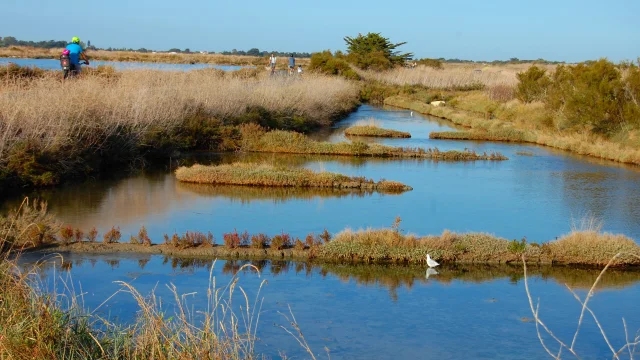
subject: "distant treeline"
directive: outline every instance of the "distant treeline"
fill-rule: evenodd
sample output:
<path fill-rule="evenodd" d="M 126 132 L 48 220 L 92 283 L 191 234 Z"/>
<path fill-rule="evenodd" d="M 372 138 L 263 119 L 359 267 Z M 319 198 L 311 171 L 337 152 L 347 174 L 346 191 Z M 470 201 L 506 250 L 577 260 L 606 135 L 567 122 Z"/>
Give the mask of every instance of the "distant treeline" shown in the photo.
<path fill-rule="evenodd" d="M 303 53 L 297 52 L 292 52 L 270 51 L 262 51 L 257 48 L 253 48 L 247 51 L 239 50 L 234 49 L 230 51 L 224 51 L 220 54 L 227 55 L 237 55 L 260 56 L 268 56 L 273 54 L 277 57 L 289 57 L 292 53 L 294 57 L 299 58 L 310 58 L 312 53 L 302 52 Z"/>
<path fill-rule="evenodd" d="M 9 36 L 5 37 L 0 37 L 0 47 L 19 46 L 27 46 L 39 48 L 44 48 L 48 49 L 53 48 L 62 48 L 69 44 L 65 41 L 54 41 L 56 40 L 40 41 L 37 42 L 31 41 L 18 40 L 14 37 Z"/>
<path fill-rule="evenodd" d="M 523 60 L 516 58 L 512 58 L 508 60 L 498 60 L 488 61 L 476 60 L 478 61 L 470 60 L 465 60 L 456 58 L 452 59 L 439 58 L 435 59 L 445 63 L 474 63 L 497 64 L 495 65 L 504 64 L 517 64 L 526 63 L 549 64 L 565 64 L 565 61 L 554 61 L 542 59 L 530 60 Z"/>

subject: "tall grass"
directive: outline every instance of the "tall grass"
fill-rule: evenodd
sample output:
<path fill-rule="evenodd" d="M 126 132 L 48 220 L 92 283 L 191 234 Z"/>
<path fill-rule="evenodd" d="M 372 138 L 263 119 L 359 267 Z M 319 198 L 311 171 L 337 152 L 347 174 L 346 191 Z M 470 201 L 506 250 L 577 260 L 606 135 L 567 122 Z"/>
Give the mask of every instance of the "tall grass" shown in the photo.
<path fill-rule="evenodd" d="M 146 70 L 123 71 L 116 80 L 87 77 L 64 83 L 53 78 L 45 78 L 24 89 L 20 83 L 3 87 L 0 96 L 1 121 L 0 136 L 0 158 L 6 156 L 8 151 L 19 141 L 35 141 L 45 150 L 63 146 L 74 145 L 74 139 L 81 138 L 85 140 L 80 146 L 98 145 L 105 137 L 122 135 L 123 128 L 129 128 L 133 138 L 138 138 L 148 131 L 179 126 L 182 120 L 201 111 L 209 116 L 223 119 L 242 115 L 251 107 L 260 107 L 272 112 L 290 111 L 311 121 L 327 124 L 333 116 L 351 108 L 357 97 L 355 86 L 346 80 L 322 76 L 307 76 L 303 81 L 275 78 L 242 79 L 209 70 L 176 73 Z"/>
<path fill-rule="evenodd" d="M 82 293 L 75 292 L 72 279 L 55 279 L 56 283 L 52 288 L 43 285 L 37 280 L 40 272 L 38 265 L 22 270 L 14 260 L 3 259 L 0 263 L 0 284 L 3 290 L 0 294 L 0 357 L 11 359 L 184 359 L 247 359 L 260 358 L 255 352 L 256 331 L 259 324 L 262 301 L 259 293 L 265 282 L 259 285 L 255 299 L 250 299 L 240 285 L 238 276 L 234 275 L 227 284 L 217 285 L 212 266 L 206 291 L 207 305 L 202 309 L 193 308 L 175 285 L 168 285 L 171 301 L 161 300 L 154 291 L 147 295 L 141 293 L 129 283 L 118 281 L 120 289 L 97 308 L 90 311 L 83 306 Z M 138 310 L 129 325 L 104 318 L 99 313 L 100 308 L 119 292 L 129 294 L 136 302 Z M 239 269 L 250 268 L 260 273 L 254 266 L 248 264 Z M 239 296 L 241 307 L 235 304 Z M 162 305 L 169 302 L 172 306 Z"/>
<path fill-rule="evenodd" d="M 467 67 L 446 65 L 444 69 L 437 69 L 426 66 L 419 66 L 414 69 L 402 68 L 397 68 L 388 71 L 382 72 L 358 70 L 358 74 L 363 78 L 367 80 L 375 80 L 383 83 L 402 86 L 409 85 L 419 85 L 430 89 L 459 90 L 476 89 L 500 85 L 515 86 L 518 82 L 516 75 L 517 69 L 505 66 L 495 67 Z"/>
<path fill-rule="evenodd" d="M 239 135 L 230 125 L 247 122 L 263 123 L 267 126 L 300 129 L 307 129 L 328 124 L 353 109 L 358 100 L 357 88 L 354 84 L 339 78 L 309 75 L 302 79 L 274 78 L 254 74 L 248 78 L 216 70 L 204 70 L 179 73 L 145 70 L 121 71 L 109 76 L 89 75 L 63 83 L 49 72 L 43 76 L 24 80 L 16 78 L 0 83 L 0 182 L 6 177 L 21 177 L 23 182 L 38 185 L 57 184 L 60 173 L 95 171 L 103 162 L 124 162 L 140 153 L 156 153 L 169 152 L 173 149 L 235 149 L 234 138 Z"/>
<path fill-rule="evenodd" d="M 209 166 L 195 165 L 191 167 L 181 167 L 176 170 L 176 178 L 182 182 L 205 184 L 218 184 L 264 186 L 337 188 L 376 189 L 391 191 L 401 191 L 412 190 L 409 186 L 393 181 L 383 181 L 377 182 L 361 177 L 352 177 L 330 172 L 315 172 L 311 170 L 290 168 L 265 164 L 235 163 L 225 165 Z"/>

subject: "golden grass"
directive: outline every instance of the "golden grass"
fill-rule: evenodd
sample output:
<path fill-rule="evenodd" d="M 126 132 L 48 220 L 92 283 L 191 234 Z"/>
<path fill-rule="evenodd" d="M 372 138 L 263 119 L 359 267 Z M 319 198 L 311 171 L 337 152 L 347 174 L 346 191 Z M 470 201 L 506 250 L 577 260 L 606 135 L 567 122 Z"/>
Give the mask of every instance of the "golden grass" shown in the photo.
<path fill-rule="evenodd" d="M 522 65 L 517 67 L 509 66 L 474 66 L 452 65 L 448 64 L 442 69 L 436 69 L 426 66 L 419 66 L 414 69 L 404 68 L 397 68 L 384 72 L 380 72 L 357 70 L 358 74 L 363 78 L 367 80 L 373 80 L 392 85 L 397 85 L 401 86 L 410 85 L 418 85 L 432 89 L 449 89 L 447 90 L 459 89 L 476 88 L 480 86 L 490 86 L 504 85 L 515 86 L 518 82 L 516 75 L 520 71 L 525 70 Z M 531 65 L 525 65 L 526 68 Z"/>
<path fill-rule="evenodd" d="M 248 65 L 259 66 L 266 66 L 268 63 L 268 58 L 264 57 L 214 54 L 204 54 L 196 53 L 192 54 L 148 53 L 143 53 L 127 51 L 110 51 L 99 50 L 95 51 L 86 51 L 91 60 L 114 61 L 122 62 L 123 61 L 157 63 L 188 64 L 207 64 L 230 65 L 237 65 L 244 66 Z M 39 59 L 58 59 L 61 53 L 62 49 L 47 49 L 17 46 L 12 47 L 0 48 L 0 57 L 34 58 Z M 304 58 L 297 58 L 296 63 L 304 66 L 308 65 L 310 59 Z M 286 67 L 286 59 L 282 59 L 279 67 Z"/>
<path fill-rule="evenodd" d="M 559 239 L 542 245 L 525 243 L 498 238 L 492 235 L 475 233 L 460 234 L 446 231 L 439 236 L 428 236 L 420 238 L 411 235 L 407 236 L 390 229 L 371 229 L 356 231 L 348 229 L 336 235 L 330 243 L 322 246 L 321 257 L 370 262 L 388 261 L 395 262 L 424 262 L 427 253 L 437 260 L 445 262 L 480 263 L 506 263 L 519 261 L 521 255 L 525 255 L 528 261 L 535 262 L 571 265 L 604 265 L 618 252 L 640 255 L 640 247 L 631 239 L 622 235 L 592 232 L 573 232 Z M 632 256 L 624 256 L 618 258 L 614 264 L 620 266 L 640 265 L 640 258 Z"/>
<path fill-rule="evenodd" d="M 550 243 L 550 249 L 556 261 L 568 264 L 574 264 L 587 263 L 601 265 L 606 265 L 617 253 L 623 253 L 620 257 L 616 258 L 613 264 L 622 264 L 639 260 L 627 254 L 633 254 L 640 255 L 638 251 L 638 244 L 633 240 L 622 235 L 617 235 L 606 233 L 601 233 L 594 231 L 582 231 L 580 232 L 572 232 L 556 241 Z"/>
<path fill-rule="evenodd" d="M 187 72 L 167 72 L 148 70 L 121 71 L 114 77 L 88 76 L 64 83 L 52 76 L 28 81 L 19 80 L 0 83 L 0 160 L 6 156 L 16 144 L 27 142 L 34 144 L 43 152 L 71 146 L 79 146 L 83 148 L 99 148 L 108 137 L 122 137 L 126 132 L 128 141 L 136 141 L 150 133 L 174 128 L 181 125 L 184 119 L 203 113 L 210 117 L 222 119 L 244 115 L 248 108 L 260 107 L 270 112 L 283 112 L 292 113 L 311 123 L 328 124 L 334 116 L 350 110 L 357 101 L 357 86 L 340 78 L 315 75 L 305 76 L 304 80 L 262 76 L 246 79 L 216 70 L 202 70 Z"/>
<path fill-rule="evenodd" d="M 411 138 L 411 133 L 396 130 L 388 129 L 381 128 L 378 124 L 376 124 L 374 118 L 369 120 L 362 120 L 357 122 L 352 126 L 344 130 L 345 135 L 350 136 L 378 137 L 391 138 Z"/>
<path fill-rule="evenodd" d="M 393 147 L 377 144 L 370 144 L 359 141 L 334 143 L 314 141 L 305 135 L 296 132 L 275 130 L 268 131 L 256 126 L 244 126 L 241 130 L 242 134 L 243 150 L 253 152 L 302 154 L 327 155 L 355 156 L 366 157 L 409 158 L 428 159 L 450 161 L 500 160 L 508 160 L 501 153 L 480 154 L 467 150 L 463 151 L 441 151 L 436 148 L 432 149 Z"/>
<path fill-rule="evenodd" d="M 263 186 L 336 188 L 343 189 L 377 189 L 389 191 L 403 191 L 412 190 L 409 186 L 393 181 L 381 181 L 377 182 L 361 177 L 352 177 L 330 172 L 315 172 L 311 170 L 290 168 L 265 164 L 236 163 L 225 165 L 209 166 L 195 165 L 191 167 L 181 167 L 176 170 L 176 178 L 182 182 L 205 184 L 217 184 Z"/>
<path fill-rule="evenodd" d="M 430 139 L 466 140 L 489 141 L 512 142 L 523 142 L 523 133 L 514 129 L 503 129 L 501 130 L 496 130 L 484 131 L 480 130 L 476 131 L 455 131 L 433 132 L 428 135 Z"/>
<path fill-rule="evenodd" d="M 516 100 L 503 103 L 492 101 L 482 92 L 472 92 L 457 96 L 453 106 L 451 102 L 445 107 L 436 107 L 432 106 L 406 95 L 392 96 L 384 100 L 386 105 L 409 109 L 422 113 L 447 119 L 456 124 L 471 128 L 469 133 L 451 136 L 471 137 L 475 140 L 494 140 L 505 141 L 505 135 L 511 137 L 516 141 L 528 142 L 552 147 L 594 157 L 625 163 L 640 165 L 640 147 L 631 143 L 618 142 L 587 133 L 564 133 L 551 129 L 546 125 L 549 121 L 549 116 L 542 103 L 523 104 Z M 449 138 L 447 132 L 443 135 L 436 133 L 435 138 L 442 136 Z M 630 138 L 636 135 L 630 134 Z"/>

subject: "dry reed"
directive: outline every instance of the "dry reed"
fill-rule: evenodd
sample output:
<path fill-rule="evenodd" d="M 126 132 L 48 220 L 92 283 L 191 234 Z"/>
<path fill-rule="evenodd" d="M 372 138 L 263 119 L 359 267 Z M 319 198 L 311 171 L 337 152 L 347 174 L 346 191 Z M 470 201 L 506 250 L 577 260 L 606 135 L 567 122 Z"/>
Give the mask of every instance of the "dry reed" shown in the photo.
<path fill-rule="evenodd" d="M 452 66 L 447 65 L 444 69 L 436 69 L 425 66 L 419 66 L 414 69 L 402 68 L 398 68 L 384 72 L 379 72 L 358 70 L 358 74 L 363 78 L 367 80 L 373 80 L 392 85 L 418 85 L 433 89 L 446 89 L 450 90 L 461 89 L 473 89 L 487 86 L 490 87 L 500 85 L 515 86 L 518 82 L 516 75 L 518 71 L 509 67 L 488 67 L 480 68 Z"/>
<path fill-rule="evenodd" d="M 328 124 L 335 115 L 349 111 L 357 100 L 356 86 L 340 78 L 308 75 L 302 80 L 263 77 L 243 79 L 214 70 L 206 70 L 178 73 L 147 70 L 122 71 L 117 78 L 86 77 L 63 83 L 52 76 L 30 81 L 17 81 L 0 84 L 0 161 L 19 143 L 35 144 L 42 152 L 72 146 L 87 148 L 98 148 L 108 138 L 121 136 L 128 132 L 129 141 L 137 141 L 146 134 L 174 128 L 180 125 L 184 119 L 199 113 L 221 119 L 242 115 L 250 108 L 260 107 L 270 112 L 286 112 L 303 118 L 308 122 Z"/>

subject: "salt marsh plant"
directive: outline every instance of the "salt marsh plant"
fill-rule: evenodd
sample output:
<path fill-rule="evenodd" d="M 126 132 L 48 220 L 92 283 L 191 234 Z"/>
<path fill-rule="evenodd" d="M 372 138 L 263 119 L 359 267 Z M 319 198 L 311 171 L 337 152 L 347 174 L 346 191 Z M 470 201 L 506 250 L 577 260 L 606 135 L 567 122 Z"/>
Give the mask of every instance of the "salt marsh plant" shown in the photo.
<path fill-rule="evenodd" d="M 407 132 L 389 129 L 385 129 L 381 127 L 376 123 L 375 119 L 371 118 L 371 119 L 363 121 L 359 121 L 349 128 L 345 129 L 345 135 L 350 136 L 384 137 L 387 138 L 410 138 L 411 134 Z"/>
<path fill-rule="evenodd" d="M 441 151 L 437 148 L 431 149 L 400 147 L 393 147 L 377 144 L 370 144 L 359 141 L 334 143 L 316 141 L 301 133 L 277 130 L 269 131 L 257 125 L 241 126 L 242 140 L 242 150 L 250 152 L 328 155 L 369 157 L 398 158 L 413 158 L 449 161 L 501 160 L 508 160 L 500 153 L 479 154 L 472 151 Z"/>
<path fill-rule="evenodd" d="M 295 169 L 265 164 L 239 163 L 210 166 L 195 165 L 189 168 L 181 167 L 176 170 L 176 176 L 179 181 L 192 183 L 264 186 L 299 187 L 318 187 L 341 188 L 371 189 L 389 191 L 403 191 L 412 190 L 407 185 L 392 181 L 383 181 L 377 182 L 361 177 L 351 177 L 339 174 L 327 172 L 316 172 L 306 169 Z"/>

